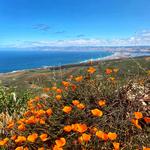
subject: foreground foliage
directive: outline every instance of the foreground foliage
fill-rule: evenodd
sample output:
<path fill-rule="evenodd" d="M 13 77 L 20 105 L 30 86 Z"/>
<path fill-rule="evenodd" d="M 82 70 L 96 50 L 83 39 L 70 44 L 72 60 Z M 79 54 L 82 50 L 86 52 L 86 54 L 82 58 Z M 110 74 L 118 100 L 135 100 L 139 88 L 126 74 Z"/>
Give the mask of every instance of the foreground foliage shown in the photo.
<path fill-rule="evenodd" d="M 0 145 L 2 149 L 19 150 L 26 150 L 31 149 L 45 150 L 49 149 L 56 150 L 68 149 L 69 150 L 89 150 L 112 150 L 110 149 L 119 150 L 119 149 L 132 150 L 139 149 L 148 150 L 150 146 L 150 130 L 149 126 L 150 122 L 148 105 L 144 98 L 149 94 L 150 89 L 149 82 L 150 84 L 149 72 L 146 72 L 147 76 L 142 79 L 135 78 L 131 80 L 126 77 L 126 81 L 122 80 L 122 71 L 118 68 L 107 68 L 103 73 L 99 73 L 94 67 L 89 67 L 84 73 L 84 75 L 78 74 L 75 76 L 72 75 L 60 83 L 55 83 L 54 86 L 43 89 L 44 96 L 37 96 L 31 99 L 27 103 L 27 107 L 26 111 L 20 113 L 19 119 L 14 117 L 7 122 L 7 125 L 3 124 L 1 131 L 1 136 Z"/>

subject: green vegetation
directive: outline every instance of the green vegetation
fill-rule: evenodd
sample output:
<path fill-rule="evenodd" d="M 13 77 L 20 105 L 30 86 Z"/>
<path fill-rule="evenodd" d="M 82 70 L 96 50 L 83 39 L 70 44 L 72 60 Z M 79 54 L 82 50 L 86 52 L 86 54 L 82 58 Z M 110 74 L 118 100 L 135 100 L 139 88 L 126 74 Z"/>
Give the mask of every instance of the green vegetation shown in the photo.
<path fill-rule="evenodd" d="M 34 70 L 5 76 L 1 77 L 3 87 L 0 88 L 0 111 L 1 115 L 0 142 L 1 149 L 32 150 L 46 150 L 50 149 L 55 150 L 81 150 L 112 150 L 110 149 L 119 150 L 147 150 L 150 146 L 150 117 L 149 107 L 150 87 L 150 57 L 140 57 L 142 58 L 96 62 L 89 63 L 78 66 L 71 67 L 55 70 Z"/>
<path fill-rule="evenodd" d="M 19 97 L 16 95 L 15 90 L 9 88 L 5 88 L 1 86 L 0 89 L 0 113 L 4 113 L 7 112 L 10 116 L 14 114 L 15 112 L 15 114 L 20 112 L 21 111 L 23 110 L 21 109 L 25 109 L 27 100 L 30 98 L 31 98 L 31 93 L 30 93 L 27 91 L 23 93 L 20 93 Z"/>

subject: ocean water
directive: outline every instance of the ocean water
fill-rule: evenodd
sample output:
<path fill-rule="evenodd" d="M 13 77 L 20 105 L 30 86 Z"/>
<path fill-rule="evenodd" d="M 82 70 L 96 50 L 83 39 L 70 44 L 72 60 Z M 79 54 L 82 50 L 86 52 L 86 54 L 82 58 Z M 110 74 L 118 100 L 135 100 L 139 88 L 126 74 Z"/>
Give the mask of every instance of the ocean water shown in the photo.
<path fill-rule="evenodd" d="M 64 52 L 54 51 L 56 52 L 48 51 L 0 51 L 0 73 L 3 73 L 15 71 L 29 69 L 38 68 L 48 66 L 58 66 L 68 64 L 78 63 L 83 62 L 87 60 L 93 59 L 97 59 L 107 57 L 113 55 L 113 53 L 104 51 L 100 51 L 84 52 Z"/>

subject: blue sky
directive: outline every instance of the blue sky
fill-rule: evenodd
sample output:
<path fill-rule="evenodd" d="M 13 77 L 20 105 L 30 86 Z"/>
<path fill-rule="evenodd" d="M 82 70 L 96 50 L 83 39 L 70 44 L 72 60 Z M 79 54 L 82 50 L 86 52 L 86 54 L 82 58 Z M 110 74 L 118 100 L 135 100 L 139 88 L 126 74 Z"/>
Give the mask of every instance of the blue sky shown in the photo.
<path fill-rule="evenodd" d="M 134 45 L 135 43 L 138 45 L 150 45 L 150 0 L 0 0 L 0 47 L 14 47 L 47 46 L 87 46 L 122 45 Z"/>

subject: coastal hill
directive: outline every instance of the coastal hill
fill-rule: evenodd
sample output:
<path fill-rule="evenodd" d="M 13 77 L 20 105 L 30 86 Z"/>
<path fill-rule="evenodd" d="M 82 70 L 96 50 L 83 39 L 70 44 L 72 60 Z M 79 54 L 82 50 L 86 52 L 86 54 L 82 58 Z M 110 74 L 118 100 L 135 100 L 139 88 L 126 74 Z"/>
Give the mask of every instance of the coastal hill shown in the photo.
<path fill-rule="evenodd" d="M 5 73 L 0 75 L 1 84 L 0 91 L 0 148 L 4 150 L 26 150 L 30 149 L 37 150 L 43 150 L 47 149 L 58 150 L 112 150 L 110 149 L 117 150 L 121 149 L 128 150 L 136 149 L 143 150 L 149 150 L 150 136 L 150 111 L 149 107 L 150 101 L 150 57 L 148 56 L 143 57 L 119 59 L 113 60 L 104 60 L 79 64 L 65 65 L 66 66 L 44 68 L 28 70 L 10 73 Z"/>
<path fill-rule="evenodd" d="M 69 76 L 70 75 L 75 75 L 77 74 L 86 68 L 90 67 L 88 66 L 93 66 L 97 68 L 101 68 L 103 70 L 107 68 L 115 67 L 120 68 L 126 73 L 128 74 L 130 72 L 136 74 L 137 71 L 142 78 L 143 71 L 142 67 L 143 68 L 145 68 L 144 70 L 149 70 L 150 64 L 150 57 L 148 56 L 144 56 L 146 57 L 126 58 L 110 60 L 100 60 L 91 62 L 87 62 L 78 64 L 72 64 L 55 67 L 50 67 L 34 69 L 19 71 L 8 73 L 1 73 L 0 75 L 0 79 L 3 85 L 7 87 L 13 86 L 12 85 L 18 89 L 23 89 L 21 90 L 27 89 L 31 87 L 32 88 L 36 87 L 36 86 L 40 88 L 50 85 L 52 80 L 62 80 Z M 140 68 L 140 72 L 139 70 Z"/>

